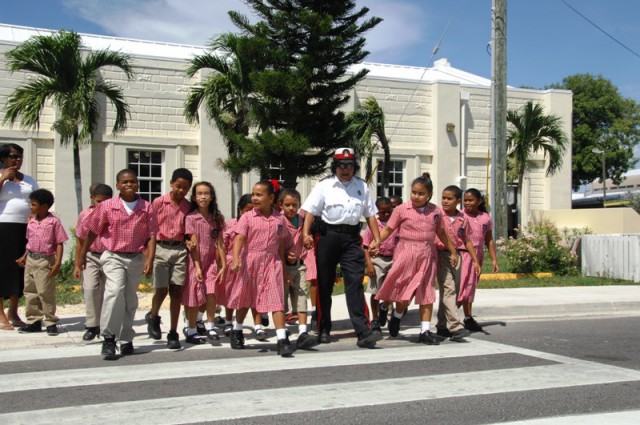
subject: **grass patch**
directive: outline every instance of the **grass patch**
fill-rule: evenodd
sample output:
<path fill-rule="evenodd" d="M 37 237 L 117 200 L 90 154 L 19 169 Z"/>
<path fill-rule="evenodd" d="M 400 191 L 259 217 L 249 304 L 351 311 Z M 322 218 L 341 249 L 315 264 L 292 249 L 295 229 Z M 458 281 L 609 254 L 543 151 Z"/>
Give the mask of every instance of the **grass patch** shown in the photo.
<path fill-rule="evenodd" d="M 556 276 L 548 278 L 525 277 L 511 280 L 481 280 L 478 287 L 481 289 L 520 288 L 553 287 L 588 286 L 633 285 L 636 284 L 632 281 L 592 277 L 574 276 Z"/>

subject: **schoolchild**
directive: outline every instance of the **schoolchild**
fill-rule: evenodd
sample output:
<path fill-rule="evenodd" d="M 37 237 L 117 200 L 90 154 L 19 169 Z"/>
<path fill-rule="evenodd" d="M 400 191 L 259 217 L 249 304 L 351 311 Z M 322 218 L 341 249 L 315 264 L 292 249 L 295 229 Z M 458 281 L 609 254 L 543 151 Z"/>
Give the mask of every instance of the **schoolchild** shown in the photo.
<path fill-rule="evenodd" d="M 484 246 L 486 245 L 492 260 L 493 272 L 498 273 L 498 267 L 494 240 L 492 234 L 493 224 L 491 218 L 487 212 L 484 198 L 478 189 L 471 188 L 465 191 L 463 201 L 464 209 L 464 213 L 469 219 L 471 231 L 471 240 L 474 247 L 479 265 L 482 267 L 484 256 Z M 482 328 L 473 317 L 472 304 L 475 297 L 475 293 L 480 277 L 480 272 L 475 270 L 472 265 L 472 259 L 469 253 L 462 252 L 462 267 L 460 288 L 457 300 L 459 306 L 462 305 L 465 317 L 464 322 L 465 329 L 474 332 L 483 332 Z"/>
<path fill-rule="evenodd" d="M 436 245 L 438 252 L 437 276 L 439 291 L 439 300 L 437 328 L 437 335 L 443 338 L 449 338 L 453 341 L 460 342 L 470 333 L 459 320 L 457 300 L 457 292 L 460 285 L 460 272 L 462 260 L 460 258 L 455 266 L 451 265 L 450 254 L 440 240 L 436 240 Z M 454 184 L 445 188 L 442 193 L 441 207 L 444 212 L 444 226 L 450 239 L 459 253 L 468 252 L 473 262 L 472 266 L 476 272 L 481 272 L 471 240 L 471 231 L 469 221 L 465 215 L 457 209 L 462 197 L 462 190 Z"/>
<path fill-rule="evenodd" d="M 156 218 L 150 203 L 140 197 L 137 192 L 139 184 L 136 173 L 129 169 L 122 169 L 116 176 L 116 188 L 120 195 L 104 201 L 98 205 L 84 222 L 88 232 L 78 259 L 78 266 L 81 270 L 85 269 L 87 254 L 95 239 L 99 237 L 105 249 L 99 260 L 106 277 L 105 291 L 100 320 L 103 341 L 101 354 L 105 360 L 116 360 L 116 338 L 120 343 L 120 354 L 125 355 L 133 354 L 134 350 L 132 341 L 135 335 L 133 328 L 134 318 L 138 304 L 137 291 L 138 285 L 143 274 L 148 276 L 152 273 L 155 250 L 155 239 L 158 229 Z"/>
<path fill-rule="evenodd" d="M 236 218 L 227 220 L 223 232 L 223 242 L 226 254 L 227 271 L 224 284 L 225 292 L 225 315 L 223 331 L 225 336 L 229 336 L 233 328 L 233 319 L 234 309 L 229 307 L 229 299 L 231 295 L 231 288 L 233 288 L 238 277 L 238 274 L 230 269 L 233 257 L 233 246 L 236 235 L 234 231 L 240 217 L 245 213 L 253 209 L 253 205 L 251 201 L 251 194 L 243 194 L 239 200 L 237 205 Z M 253 315 L 255 318 L 255 311 Z"/>
<path fill-rule="evenodd" d="M 439 344 L 438 338 L 429 330 L 435 296 L 434 282 L 436 273 L 436 253 L 435 240 L 438 236 L 451 254 L 451 264 L 457 264 L 457 253 L 443 227 L 443 211 L 430 202 L 433 191 L 433 185 L 428 173 L 413 180 L 411 187 L 411 200 L 396 207 L 381 234 L 381 241 L 385 240 L 396 230 L 399 239 L 393 257 L 393 264 L 384 282 L 376 295 L 377 300 L 395 302 L 395 308 L 388 325 L 389 334 L 394 337 L 398 335 L 402 318 L 412 298 L 419 307 L 421 326 L 419 342 L 431 345 Z"/>
<path fill-rule="evenodd" d="M 315 345 L 316 339 L 309 335 L 307 323 L 307 283 L 306 272 L 307 268 L 304 262 L 307 252 L 302 243 L 302 232 L 304 217 L 299 211 L 301 203 L 300 193 L 294 189 L 285 188 L 280 192 L 278 204 L 285 218 L 286 227 L 293 242 L 292 248 L 286 252 L 286 270 L 284 288 L 285 311 L 288 310 L 287 306 L 290 297 L 292 312 L 297 316 L 298 328 L 297 349 L 308 349 Z"/>
<path fill-rule="evenodd" d="M 185 217 L 190 211 L 190 203 L 185 198 L 191 187 L 193 180 L 192 172 L 184 168 L 178 168 L 173 172 L 170 182 L 171 191 L 153 200 L 152 205 L 159 226 L 153 272 L 153 285 L 155 290 L 150 311 L 145 316 L 148 335 L 153 339 L 158 340 L 162 338 L 159 311 L 168 293 L 170 300 L 170 330 L 167 335 L 167 347 L 172 350 L 181 348 L 177 329 L 182 297 L 182 289 L 185 283 L 188 252 L 184 239 L 185 230 L 184 225 Z"/>
<path fill-rule="evenodd" d="M 235 349 L 244 349 L 244 338 L 242 332 L 242 324 L 250 307 L 254 307 L 258 313 L 271 312 L 276 330 L 278 354 L 284 357 L 290 357 L 295 350 L 295 346 L 289 340 L 285 326 L 284 303 L 284 274 L 285 248 L 292 246 L 290 235 L 285 228 L 284 216 L 274 211 L 274 188 L 270 181 L 260 181 L 253 186 L 252 195 L 253 210 L 242 215 L 234 231 L 237 235 L 234 242 L 233 253 L 232 270 L 241 274 L 231 291 L 234 299 L 230 301 L 229 307 L 236 309 L 236 318 L 231 336 L 231 347 Z M 237 292 L 235 298 L 233 292 Z"/>
<path fill-rule="evenodd" d="M 397 242 L 397 233 L 395 230 L 380 247 L 378 255 L 373 258 L 369 253 L 368 246 L 374 238 L 373 234 L 368 228 L 363 236 L 363 246 L 366 268 L 365 273 L 369 278 L 369 283 L 366 290 L 370 295 L 370 301 L 372 316 L 372 321 L 371 326 L 378 329 L 386 325 L 388 309 L 385 305 L 377 300 L 375 296 L 385 279 L 392 265 L 393 256 Z M 376 222 L 380 231 L 385 227 L 393 211 L 391 200 L 385 197 L 381 197 L 376 200 L 376 206 L 378 210 Z"/>
<path fill-rule="evenodd" d="M 392 209 L 396 209 L 395 208 L 403 203 L 402 197 L 398 195 L 394 195 L 390 197 L 392 208 Z"/>
<path fill-rule="evenodd" d="M 106 279 L 100 263 L 100 258 L 105 249 L 99 238 L 95 239 L 90 248 L 86 261 L 86 266 L 84 270 L 80 270 L 77 260 L 88 231 L 84 225 L 86 219 L 94 210 L 97 205 L 106 200 L 112 198 L 113 194 L 112 188 L 107 185 L 98 183 L 91 185 L 90 190 L 91 205 L 80 213 L 77 223 L 75 232 L 77 237 L 76 250 L 75 254 L 76 258 L 74 270 L 74 278 L 81 279 L 83 288 L 85 307 L 85 332 L 82 338 L 85 341 L 91 341 L 97 337 L 100 333 L 100 319 Z"/>
<path fill-rule="evenodd" d="M 185 234 L 188 240 L 194 247 L 190 253 L 187 275 L 187 283 L 182 293 L 182 300 L 187 316 L 187 331 L 186 342 L 192 344 L 201 344 L 206 341 L 199 337 L 196 327 L 199 308 L 202 304 L 206 304 L 207 320 L 205 327 L 207 340 L 214 345 L 220 339 L 215 329 L 214 319 L 216 312 L 216 303 L 224 301 L 224 276 L 226 272 L 226 254 L 224 248 L 222 234 L 224 227 L 224 218 L 219 210 L 215 190 L 210 182 L 201 182 L 194 185 L 191 200 L 191 211 L 185 218 Z"/>
<path fill-rule="evenodd" d="M 29 196 L 32 217 L 28 220 L 26 237 L 27 241 L 25 254 L 16 261 L 18 265 L 25 268 L 24 277 L 25 312 L 28 325 L 19 328 L 19 332 L 24 333 L 41 332 L 43 322 L 46 327 L 47 334 L 51 336 L 58 335 L 57 323 L 59 319 L 56 315 L 56 304 L 55 277 L 60 270 L 63 254 L 63 244 L 68 238 L 60 220 L 48 211 L 54 203 L 54 195 L 46 189 L 39 189 L 32 192 Z"/>

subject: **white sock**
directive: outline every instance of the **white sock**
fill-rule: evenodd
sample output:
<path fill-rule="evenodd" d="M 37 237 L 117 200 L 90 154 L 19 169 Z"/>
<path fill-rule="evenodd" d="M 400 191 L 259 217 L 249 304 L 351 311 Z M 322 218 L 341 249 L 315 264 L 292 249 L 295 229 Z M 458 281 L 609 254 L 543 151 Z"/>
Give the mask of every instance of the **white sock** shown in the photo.
<path fill-rule="evenodd" d="M 285 339 L 286 339 L 287 335 L 286 334 L 286 329 L 282 328 L 283 329 L 276 329 L 277 338 L 278 340 Z"/>
<path fill-rule="evenodd" d="M 190 328 L 192 327 L 190 321 L 185 319 L 185 324 L 184 322 L 185 327 Z M 195 326 L 195 323 L 194 324 Z"/>
<path fill-rule="evenodd" d="M 227 325 L 232 324 L 232 321 L 225 319 L 225 321 L 224 325 Z"/>
<path fill-rule="evenodd" d="M 212 322 L 207 321 L 205 325 L 206 329 L 209 330 L 213 330 L 215 326 L 214 327 L 214 323 Z"/>
<path fill-rule="evenodd" d="M 240 330 L 239 331 L 243 330 L 243 324 L 236 321 L 234 321 L 233 324 L 233 330 L 236 331 Z"/>
<path fill-rule="evenodd" d="M 396 310 L 394 310 L 393 315 L 394 317 L 398 319 L 402 319 L 403 315 L 404 312 L 400 313 Z"/>
<path fill-rule="evenodd" d="M 430 322 L 428 321 L 421 321 L 421 333 L 423 333 L 430 330 Z"/>
<path fill-rule="evenodd" d="M 307 332 L 307 325 L 305 324 L 300 324 L 299 327 L 299 334 Z"/>
<path fill-rule="evenodd" d="M 255 324 L 254 329 L 257 333 L 258 330 L 263 330 L 263 326 L 261 325 L 256 325 Z"/>
<path fill-rule="evenodd" d="M 189 327 L 187 332 L 188 332 L 189 337 L 190 336 L 192 336 L 197 334 L 197 329 L 194 327 Z"/>
<path fill-rule="evenodd" d="M 204 312 L 198 312 L 197 317 L 197 321 L 202 321 L 204 316 Z"/>

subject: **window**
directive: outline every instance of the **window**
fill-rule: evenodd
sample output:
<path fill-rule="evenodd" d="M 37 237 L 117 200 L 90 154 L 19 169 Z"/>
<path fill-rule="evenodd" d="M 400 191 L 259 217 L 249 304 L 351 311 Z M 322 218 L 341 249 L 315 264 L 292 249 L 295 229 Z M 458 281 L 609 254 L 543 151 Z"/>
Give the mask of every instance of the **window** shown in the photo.
<path fill-rule="evenodd" d="M 134 171 L 138 174 L 139 189 L 138 192 L 140 196 L 150 202 L 157 197 L 162 196 L 163 172 L 163 153 L 158 151 L 128 150 L 128 168 Z"/>
<path fill-rule="evenodd" d="M 282 165 L 282 162 L 279 161 L 274 163 L 270 163 L 269 166 L 267 173 L 268 173 L 268 179 L 274 179 L 279 181 L 283 181 L 284 179 L 282 172 L 284 168 Z"/>
<path fill-rule="evenodd" d="M 403 197 L 404 178 L 404 169 L 405 165 L 404 161 L 395 161 L 391 160 L 388 167 L 389 173 L 388 172 L 389 178 L 388 195 L 389 197 L 397 195 L 398 196 Z M 382 161 L 377 161 L 377 179 L 376 196 L 379 197 L 384 196 L 382 189 Z"/>

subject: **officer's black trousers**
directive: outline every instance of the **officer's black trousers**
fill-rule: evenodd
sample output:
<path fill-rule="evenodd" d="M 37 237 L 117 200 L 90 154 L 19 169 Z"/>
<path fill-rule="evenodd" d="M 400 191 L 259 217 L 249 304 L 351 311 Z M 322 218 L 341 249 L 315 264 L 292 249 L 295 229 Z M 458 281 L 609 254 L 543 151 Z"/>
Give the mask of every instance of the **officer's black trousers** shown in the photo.
<path fill-rule="evenodd" d="M 332 293 L 336 275 L 336 267 L 339 262 L 344 280 L 345 293 L 349 315 L 353 326 L 358 335 L 369 328 L 369 320 L 365 313 L 366 307 L 363 287 L 362 283 L 364 275 L 364 255 L 359 234 L 340 233 L 328 229 L 326 233 L 318 238 L 316 256 L 318 275 L 318 295 L 317 299 L 318 315 L 318 330 L 330 332 L 332 326 L 331 317 Z"/>

